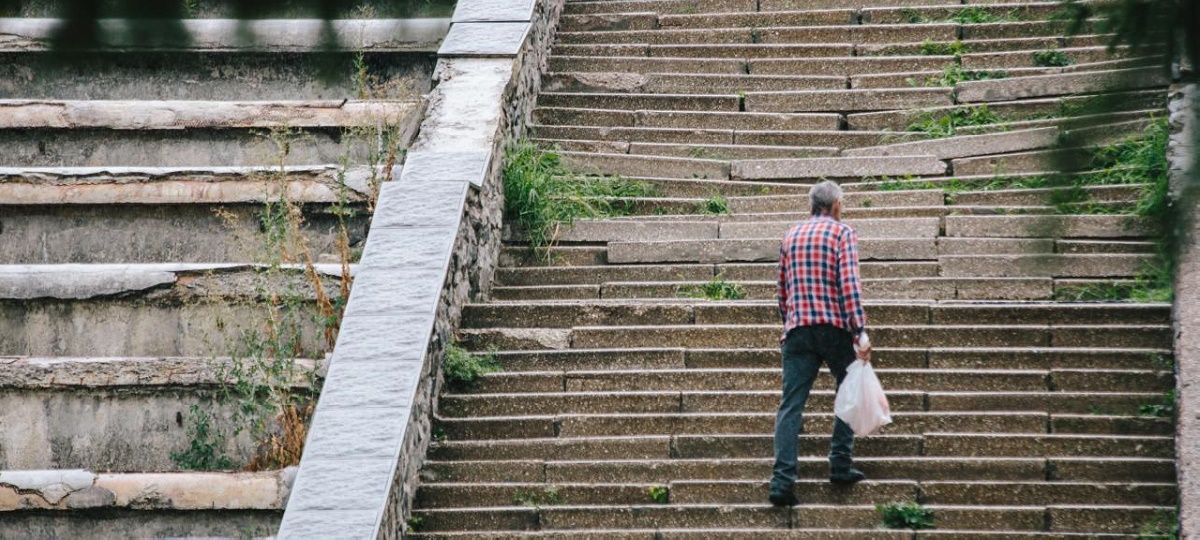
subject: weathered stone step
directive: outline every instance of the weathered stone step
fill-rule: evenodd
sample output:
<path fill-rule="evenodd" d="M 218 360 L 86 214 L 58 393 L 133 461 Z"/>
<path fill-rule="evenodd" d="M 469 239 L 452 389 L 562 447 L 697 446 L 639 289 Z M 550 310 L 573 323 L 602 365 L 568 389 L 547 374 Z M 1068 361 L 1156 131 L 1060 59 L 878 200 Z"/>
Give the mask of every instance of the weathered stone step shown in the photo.
<path fill-rule="evenodd" d="M 392 19 L 346 19 L 326 21 L 319 19 L 268 19 L 240 21 L 235 18 L 219 19 L 184 19 L 179 22 L 191 38 L 187 43 L 152 41 L 148 44 L 137 41 L 141 34 L 129 31 L 123 19 L 100 19 L 101 50 L 114 51 L 142 50 L 167 51 L 181 50 L 215 52 L 234 51 L 319 52 L 327 50 L 330 31 L 339 43 L 351 44 L 359 50 L 370 51 L 435 52 L 447 32 L 450 20 L 443 18 Z M 3 49 L 22 51 L 45 51 L 51 49 L 54 33 L 63 21 L 49 18 L 0 18 L 0 32 L 13 37 L 5 41 Z M 253 40 L 244 39 L 246 35 L 255 36 Z"/>
<path fill-rule="evenodd" d="M 14 538 L 57 537 L 170 537 L 184 533 L 194 536 L 269 536 L 275 533 L 291 487 L 294 469 L 279 471 L 244 473 L 191 472 L 183 473 L 98 473 L 82 470 L 36 470 L 0 471 L 0 493 L 5 494 L 0 508 L 5 514 L 5 535 Z"/>
<path fill-rule="evenodd" d="M 353 6 L 337 6 L 331 16 L 338 18 L 344 18 L 353 20 L 391 18 L 448 18 L 453 14 L 454 3 L 437 1 L 416 5 L 398 4 L 377 0 L 368 0 Z M 196 0 L 183 10 L 187 17 L 199 19 L 236 19 L 238 12 L 234 7 L 217 0 Z M 271 4 L 258 12 L 257 18 L 272 17 L 285 20 L 306 18 L 316 16 L 315 8 L 302 4 Z M 31 4 L 24 4 L 11 10 L 9 15 L 30 18 L 48 17 L 63 13 L 64 5 L 70 5 L 62 0 L 48 0 Z M 106 13 L 113 15 L 128 13 L 129 9 L 123 6 L 106 6 Z"/>
<path fill-rule="evenodd" d="M 623 242 L 678 240 L 695 240 L 780 238 L 796 221 L 752 221 L 703 219 L 681 216 L 677 218 L 651 219 L 609 219 L 579 220 L 559 230 L 556 240 L 563 242 Z M 855 229 L 861 239 L 907 238 L 936 238 L 940 232 L 940 217 L 927 218 L 888 218 L 847 220 L 848 224 Z M 963 225 L 964 232 L 970 231 Z"/>
<path fill-rule="evenodd" d="M 716 240 L 679 240 L 663 242 L 646 241 L 622 242 L 609 242 L 608 263 L 617 264 L 675 263 L 772 262 L 779 259 L 779 239 L 720 239 Z M 881 239 L 865 239 L 860 242 L 860 259 L 880 261 L 887 260 L 908 261 L 937 260 L 937 240 L 933 238 L 898 239 Z"/>
<path fill-rule="evenodd" d="M 773 431 L 774 414 L 770 412 L 755 413 L 621 414 L 603 414 L 457 419 L 442 418 L 438 424 L 449 440 L 512 439 L 554 437 L 733 434 L 742 433 L 769 433 Z M 946 413 L 896 412 L 893 416 L 894 424 L 887 426 L 881 434 L 918 434 L 928 432 L 988 432 L 1080 434 L 1171 435 L 1174 429 L 1169 419 L 1148 417 L 1065 415 L 1061 417 L 1034 412 L 1018 413 Z M 810 433 L 823 433 L 832 430 L 833 416 L 829 413 L 810 413 L 805 415 L 805 429 Z"/>
<path fill-rule="evenodd" d="M 757 75 L 830 76 L 851 77 L 871 74 L 940 71 L 948 64 L 954 63 L 953 56 L 847 56 L 786 58 L 750 57 L 748 64 L 749 73 Z"/>
<path fill-rule="evenodd" d="M 1153 256 L 1149 254 L 1091 254 L 1071 254 L 1011 255 L 946 255 L 939 258 L 943 275 L 949 277 L 1042 277 L 1070 278 L 1131 277 L 1139 275 L 1148 263 L 1152 262 Z M 610 251 L 609 259 L 613 258 Z"/>
<path fill-rule="evenodd" d="M 1056 194 L 1065 188 L 1041 188 L 1037 189 L 1011 189 L 988 191 L 963 191 L 955 193 L 949 204 L 956 206 L 961 205 L 1038 205 L 1054 203 Z M 1081 188 L 1087 195 L 1089 201 L 1100 202 L 1129 202 L 1135 200 L 1147 186 L 1147 184 L 1130 184 L 1128 185 L 1105 185 L 1085 186 Z"/>
<path fill-rule="evenodd" d="M 0 458 L 0 467 L 8 469 L 83 468 L 102 470 L 170 471 L 181 468 L 171 454 L 185 452 L 192 442 L 190 407 L 199 407 L 211 416 L 212 428 L 225 436 L 212 440 L 214 454 L 228 457 L 237 468 L 246 465 L 257 449 L 248 432 L 233 436 L 231 427 L 239 404 L 219 399 L 217 386 L 227 381 L 226 372 L 245 367 L 247 361 L 225 358 L 56 358 L 6 358 L 0 380 L 0 388 L 4 388 L 0 418 L 6 427 L 0 438 L 6 451 Z M 318 364 L 311 360 L 293 359 L 292 390 L 300 396 L 313 390 L 308 374 L 317 374 Z M 79 413 L 84 410 L 90 411 L 87 421 L 81 421 Z M 182 480 L 186 477 L 165 477 Z"/>
<path fill-rule="evenodd" d="M 363 52 L 362 61 L 366 75 L 381 82 L 368 88 L 356 81 L 355 53 L 323 50 L 304 52 L 232 51 L 222 52 L 200 51 L 163 52 L 94 52 L 47 62 L 45 52 L 10 51 L 2 52 L 4 61 L 0 67 L 0 95 L 23 99 L 112 100 L 152 99 L 157 100 L 337 100 L 358 98 L 365 91 L 384 99 L 408 99 L 429 92 L 433 61 L 426 52 Z"/>
<path fill-rule="evenodd" d="M 1062 55 L 1057 60 L 1064 58 L 1071 65 L 1102 62 L 1130 57 L 1131 51 L 1127 48 L 1119 48 L 1110 51 L 1107 47 L 1065 47 L 1063 48 L 1048 48 L 1041 51 L 996 51 L 984 53 L 970 53 L 962 55 L 962 65 L 964 69 L 975 70 L 991 70 L 1013 68 L 1029 67 L 1037 65 L 1035 55 L 1044 51 L 1053 51 Z"/>
<path fill-rule="evenodd" d="M 875 350 L 874 359 L 878 366 L 890 368 L 1060 370 L 1141 370 L 1158 371 L 1169 370 L 1171 351 L 1164 349 L 1044 348 L 1015 347 L 1011 348 L 908 348 L 880 347 Z M 777 368 L 780 361 L 779 348 L 699 349 L 669 348 L 543 350 L 539 351 L 497 351 L 497 359 L 507 371 L 545 371 L 579 369 L 598 370 L 617 369 L 750 368 Z"/>
<path fill-rule="evenodd" d="M 1175 504 L 1177 489 L 1174 484 L 1125 484 L 1014 482 L 936 482 L 870 481 L 847 488 L 840 488 L 823 481 L 808 481 L 797 484 L 797 491 L 804 494 L 804 504 L 882 504 L 898 500 L 920 500 L 927 505 L 1084 505 L 1142 505 L 1167 506 Z M 769 491 L 769 481 L 681 481 L 668 484 L 671 504 L 753 504 L 761 502 L 763 493 Z"/>
<path fill-rule="evenodd" d="M 303 230 L 314 259 L 336 259 L 337 216 L 330 212 L 331 205 L 343 205 L 355 211 L 345 218 L 350 246 L 358 246 L 366 236 L 369 214 L 365 213 L 372 173 L 364 168 L 346 170 L 344 175 L 335 167 L 291 167 L 287 168 L 211 168 L 205 169 L 127 168 L 0 169 L 0 198 L 8 205 L 0 222 L 9 241 L 0 245 L 0 264 L 202 262 L 252 262 L 262 260 L 266 251 L 260 230 L 265 201 L 283 196 L 303 209 Z M 72 227 L 63 228 L 63 219 L 70 220 Z"/>
<path fill-rule="evenodd" d="M 694 71 L 683 66 L 678 73 L 660 73 L 652 66 L 636 72 L 556 72 L 548 73 L 543 79 L 544 91 L 561 92 L 620 92 L 654 94 L 707 94 L 726 95 L 752 91 L 822 90 L 845 89 L 847 82 L 841 77 L 792 76 L 730 74 L 711 74 L 699 68 Z M 634 59 L 640 62 L 647 59 Z"/>
<path fill-rule="evenodd" d="M 813 181 L 824 178 L 860 178 L 870 176 L 908 175 L 919 176 L 931 176 L 944 174 L 947 170 L 945 163 L 930 155 L 909 154 L 884 157 L 857 157 L 757 160 L 739 160 L 731 163 L 731 178 L 738 180 L 756 180 L 779 181 L 806 179 Z"/>
<path fill-rule="evenodd" d="M 565 3 L 564 14 L 608 13 L 652 12 L 665 14 L 670 13 L 710 13 L 733 12 L 753 12 L 758 10 L 755 0 L 624 0 L 617 3 L 606 0 L 599 1 L 570 1 Z"/>
<path fill-rule="evenodd" d="M 903 109 L 940 106 L 953 103 L 950 89 L 941 88 L 886 88 L 880 89 L 824 90 L 809 90 L 766 92 L 745 92 L 745 110 L 753 112 L 852 112 L 893 109 Z"/>
<path fill-rule="evenodd" d="M 1050 278 L 897 278 L 893 279 L 864 279 L 862 285 L 865 296 L 881 300 L 912 299 L 919 300 L 1047 300 L 1055 298 L 1056 283 Z M 592 285 L 533 287 L 493 287 L 494 300 L 506 301 L 573 299 L 629 299 L 674 298 L 697 296 L 706 282 L 692 281 L 668 282 L 609 282 Z M 757 300 L 776 298 L 777 285 L 775 281 L 727 281 L 740 287 L 746 299 Z"/>
<path fill-rule="evenodd" d="M 230 348 L 238 343 L 238 331 L 259 328 L 267 313 L 263 289 L 292 291 L 301 309 L 311 309 L 313 321 L 299 320 L 301 336 L 296 353 L 314 358 L 324 352 L 322 327 L 318 322 L 313 284 L 299 267 L 287 267 L 274 275 L 252 265 L 226 264 L 145 264 L 141 265 L 24 265 L 0 267 L 0 356 L 148 357 L 161 356 L 207 357 L 227 355 Z M 316 265 L 316 270 L 328 295 L 336 296 L 341 265 Z"/>
<path fill-rule="evenodd" d="M 856 209 L 908 207 L 928 207 L 945 205 L 945 192 L 935 189 L 915 190 L 879 192 L 846 192 L 843 196 L 842 203 L 845 211 Z M 727 202 L 731 213 L 796 212 L 803 212 L 808 210 L 810 202 L 806 195 L 770 195 L 768 196 L 729 197 Z"/>
<path fill-rule="evenodd" d="M 537 123 L 544 126 L 556 125 L 704 129 L 752 131 L 761 130 L 788 130 L 792 131 L 819 130 L 837 131 L 840 115 L 815 113 L 766 113 L 648 110 L 627 111 L 604 109 L 580 109 L 542 106 L 535 109 L 534 117 Z"/>
<path fill-rule="evenodd" d="M 729 163 L 722 160 L 650 156 L 636 156 L 621 154 L 573 152 L 560 152 L 561 162 L 568 170 L 587 175 L 606 173 L 629 177 L 642 177 L 660 175 L 677 178 L 692 178 L 710 180 L 729 180 Z"/>
<path fill-rule="evenodd" d="M 629 80 L 633 74 L 657 73 L 662 74 L 698 73 L 714 75 L 721 74 L 743 74 L 747 72 L 745 60 L 725 58 L 715 59 L 644 57 L 600 57 L 550 56 L 549 61 L 549 72 L 573 73 L 599 72 L 593 79 L 600 80 L 605 77 L 611 78 L 614 84 L 621 82 L 622 78 Z"/>
<path fill-rule="evenodd" d="M 9 155 L 7 165 L 28 167 L 95 166 L 223 166 L 287 164 L 338 164 L 344 156 L 350 163 L 367 163 L 376 143 L 375 136 L 366 139 L 343 136 L 342 130 L 365 126 L 395 125 L 400 143 L 405 146 L 414 133 L 422 104 L 414 101 L 380 102 L 253 102 L 56 101 L 51 102 L 9 101 L 0 104 L 7 114 L 0 123 L 0 146 Z M 304 135 L 278 133 L 272 138 L 255 132 L 286 127 L 297 130 Z"/>
<path fill-rule="evenodd" d="M 618 342 L 627 347 L 693 347 L 710 348 L 741 347 L 767 347 L 778 342 L 781 333 L 777 325 L 747 325 L 713 324 L 668 325 L 647 326 L 580 326 L 567 329 L 517 329 L 495 328 L 463 331 L 463 337 L 477 349 L 495 345 L 504 349 L 559 348 L 595 348 Z M 1172 338 L 1169 326 L 1165 325 L 1108 325 L 1100 326 L 1070 325 L 1054 326 L 1032 325 L 993 326 L 951 325 L 926 326 L 916 325 L 872 326 L 873 341 L 895 347 L 993 347 L 1026 346 L 1169 348 Z"/>
<path fill-rule="evenodd" d="M 1025 99 L 987 103 L 987 110 L 1005 120 L 1008 124 L 1056 117 L 1069 123 L 1072 115 L 1064 114 L 1064 107 L 1086 107 L 1091 95 L 1051 98 Z M 905 130 L 910 124 L 947 115 L 954 111 L 971 111 L 983 105 L 974 104 L 891 111 L 847 114 L 848 130 Z M 1119 115 L 1127 112 L 1146 111 L 1143 117 L 1162 110 L 1165 105 L 1161 92 L 1156 90 L 1116 92 L 1113 105 L 1105 114 Z M 967 126 L 960 129 L 967 133 L 974 129 L 982 129 L 988 126 Z M 1096 120 L 1095 115 L 1084 116 L 1081 120 L 1090 122 Z"/>
<path fill-rule="evenodd" d="M 924 6 L 899 8 L 898 7 L 865 7 L 861 12 L 863 24 L 887 24 L 910 23 L 916 18 L 918 22 L 925 21 L 948 20 L 960 15 L 966 8 L 954 6 Z M 1061 10 L 1061 5 L 1053 2 L 1018 2 L 997 1 L 993 2 L 981 2 L 973 7 L 973 13 L 981 13 L 997 18 L 1024 20 L 1049 20 Z"/>
<path fill-rule="evenodd" d="M 678 459 L 631 461 L 467 461 L 427 462 L 422 474 L 424 478 L 438 482 L 519 482 L 564 483 L 589 482 L 601 477 L 613 482 L 653 482 L 661 485 L 674 481 L 703 480 L 760 480 L 772 464 L 768 455 L 755 458 L 733 459 Z M 854 461 L 871 479 L 930 481 L 946 480 L 967 481 L 985 480 L 1014 482 L 1046 480 L 1049 470 L 1054 481 L 1141 482 L 1170 482 L 1175 480 L 1174 460 L 1157 458 L 1059 458 L 860 457 Z M 828 458 L 800 456 L 798 462 L 800 478 L 822 478 L 828 471 Z"/>
<path fill-rule="evenodd" d="M 1057 128 L 1045 128 L 953 137 L 948 138 L 852 149 L 845 151 L 844 156 L 901 156 L 924 155 L 934 156 L 941 160 L 1049 148 L 1053 147 L 1056 143 L 1059 132 Z"/>
<path fill-rule="evenodd" d="M 955 99 L 961 103 L 972 103 L 1006 101 L 1036 97 L 1054 96 L 1147 88 L 1165 86 L 1168 82 L 1160 68 L 1138 68 L 1134 69 L 1072 73 L 992 80 L 960 82 L 955 88 Z"/>
<path fill-rule="evenodd" d="M 857 11 L 850 9 L 823 9 L 804 11 L 781 11 L 750 13 L 700 14 L 685 14 L 663 15 L 658 18 L 660 27 L 665 29 L 678 28 L 691 28 L 704 29 L 744 27 L 761 28 L 795 26 L 844 25 L 857 23 Z"/>
<path fill-rule="evenodd" d="M 1111 215 L 1058 215 L 1036 216 L 962 216 L 949 215 L 944 218 L 947 237 L 1041 238 L 1048 237 L 1075 238 L 1144 238 L 1154 236 L 1156 232 L 1150 220 L 1133 216 Z"/>

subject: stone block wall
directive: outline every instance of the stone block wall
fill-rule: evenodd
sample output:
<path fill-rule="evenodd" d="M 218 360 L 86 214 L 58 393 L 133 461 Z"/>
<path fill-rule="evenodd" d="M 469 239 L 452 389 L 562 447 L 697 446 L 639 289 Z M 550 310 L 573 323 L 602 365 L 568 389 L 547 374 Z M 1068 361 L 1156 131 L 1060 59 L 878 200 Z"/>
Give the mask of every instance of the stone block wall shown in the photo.
<path fill-rule="evenodd" d="M 1169 175 L 1176 203 L 1190 206 L 1191 222 L 1185 225 L 1188 231 L 1187 241 L 1181 250 L 1176 271 L 1173 319 L 1175 330 L 1175 354 L 1177 374 L 1177 413 L 1176 452 L 1178 483 L 1180 491 L 1180 538 L 1200 538 L 1200 250 L 1195 249 L 1198 230 L 1195 219 L 1197 179 L 1194 167 L 1196 98 L 1198 88 L 1193 84 L 1172 87 L 1169 103 L 1171 133 L 1168 148 Z"/>

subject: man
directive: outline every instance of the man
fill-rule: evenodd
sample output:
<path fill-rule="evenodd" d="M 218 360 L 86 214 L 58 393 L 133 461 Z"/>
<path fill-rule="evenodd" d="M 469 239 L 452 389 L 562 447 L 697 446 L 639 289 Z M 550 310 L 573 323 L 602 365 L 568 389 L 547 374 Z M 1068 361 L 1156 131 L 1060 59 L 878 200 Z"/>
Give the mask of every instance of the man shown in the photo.
<path fill-rule="evenodd" d="M 792 489 L 797 475 L 797 440 L 805 404 L 822 362 L 828 365 L 839 387 L 850 364 L 856 357 L 869 362 L 871 351 L 865 332 L 866 321 L 861 299 L 861 286 L 856 232 L 840 221 L 842 190 L 835 182 L 823 181 L 812 187 L 810 193 L 811 218 L 793 226 L 783 238 L 780 256 L 778 291 L 779 310 L 784 326 L 782 339 L 783 393 L 776 420 L 774 439 L 775 457 L 769 499 L 774 506 L 791 506 L 799 503 Z M 866 477 L 852 465 L 853 432 L 845 422 L 835 418 L 830 455 L 830 482 L 852 484 Z M 855 343 L 861 344 L 856 354 Z"/>

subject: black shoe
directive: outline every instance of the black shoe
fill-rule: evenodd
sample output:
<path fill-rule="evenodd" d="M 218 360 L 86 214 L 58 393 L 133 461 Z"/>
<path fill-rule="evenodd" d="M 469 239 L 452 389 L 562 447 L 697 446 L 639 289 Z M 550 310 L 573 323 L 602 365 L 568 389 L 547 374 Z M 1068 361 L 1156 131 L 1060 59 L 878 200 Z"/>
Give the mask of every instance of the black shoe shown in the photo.
<path fill-rule="evenodd" d="M 785 491 L 772 489 L 769 495 L 769 500 L 773 506 L 780 507 L 788 507 L 797 505 L 800 502 L 791 489 Z"/>
<path fill-rule="evenodd" d="M 837 484 L 853 484 L 866 479 L 865 475 L 859 470 L 851 466 L 843 468 L 832 468 L 830 474 L 830 481 Z"/>

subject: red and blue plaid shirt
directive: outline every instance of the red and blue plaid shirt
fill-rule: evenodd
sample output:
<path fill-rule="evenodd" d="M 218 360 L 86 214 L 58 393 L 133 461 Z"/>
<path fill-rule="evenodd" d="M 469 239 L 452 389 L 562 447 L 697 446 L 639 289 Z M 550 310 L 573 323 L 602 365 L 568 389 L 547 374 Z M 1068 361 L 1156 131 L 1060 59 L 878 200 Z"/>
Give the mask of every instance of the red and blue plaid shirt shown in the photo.
<path fill-rule="evenodd" d="M 780 255 L 777 298 L 781 317 L 784 323 L 783 338 L 794 327 L 822 324 L 831 324 L 857 335 L 867 326 L 862 304 L 857 235 L 850 226 L 824 215 L 818 215 L 794 225 L 783 238 Z"/>

